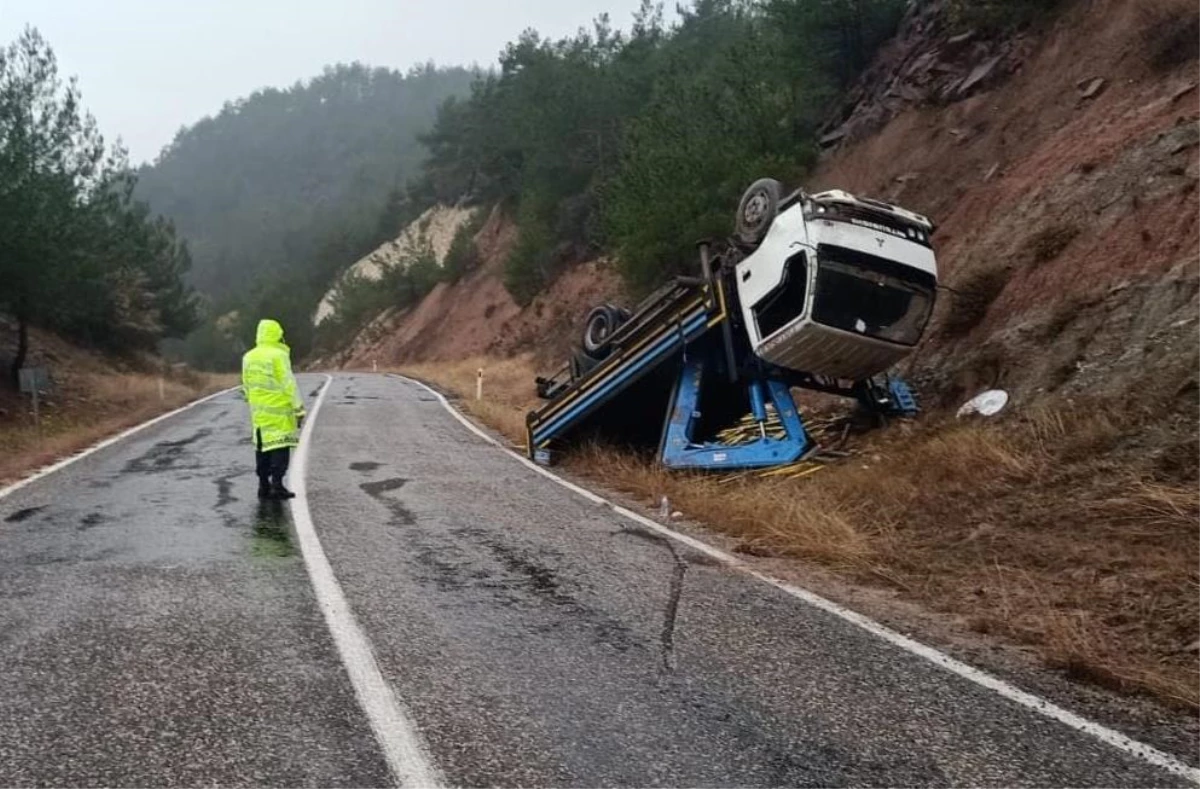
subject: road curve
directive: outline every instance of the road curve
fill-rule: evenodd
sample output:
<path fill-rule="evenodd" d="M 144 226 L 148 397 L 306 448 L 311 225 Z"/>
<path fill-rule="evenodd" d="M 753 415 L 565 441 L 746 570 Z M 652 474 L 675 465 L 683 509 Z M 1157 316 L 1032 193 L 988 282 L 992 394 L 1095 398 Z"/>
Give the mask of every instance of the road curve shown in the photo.
<path fill-rule="evenodd" d="M 819 786 L 868 785 L 1138 786 L 1187 785 L 1180 777 L 1027 709 L 690 549 L 671 542 L 557 485 L 472 435 L 423 388 L 391 377 L 344 374 L 331 382 L 308 445 L 307 507 L 328 561 L 381 672 L 419 732 L 429 761 L 453 785 Z M 288 509 L 257 503 L 243 403 L 229 393 L 170 418 L 0 499 L 0 785 L 156 785 L 371 786 L 393 779 L 323 618 L 296 544 Z M 312 395 L 322 379 L 306 375 L 301 386 Z"/>

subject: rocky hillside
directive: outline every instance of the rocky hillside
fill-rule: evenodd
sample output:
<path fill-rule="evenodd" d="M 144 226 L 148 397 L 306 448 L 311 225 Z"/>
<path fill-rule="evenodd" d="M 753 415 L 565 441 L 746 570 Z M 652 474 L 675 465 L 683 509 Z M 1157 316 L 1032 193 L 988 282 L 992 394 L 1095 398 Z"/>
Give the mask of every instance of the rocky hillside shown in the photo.
<path fill-rule="evenodd" d="M 1022 397 L 1057 392 L 1066 395 L 1185 394 L 1195 401 L 1196 370 L 1198 151 L 1194 4 L 1171 2 L 1139 3 L 1106 0 L 1072 5 L 1045 36 L 998 42 L 942 33 L 928 13 L 912 17 L 846 106 L 824 140 L 833 147 L 814 182 L 886 197 L 936 218 L 939 262 L 950 292 L 943 293 L 935 325 L 913 365 L 929 391 L 950 403 L 983 386 L 1006 386 Z"/>
<path fill-rule="evenodd" d="M 814 189 L 834 186 L 892 200 L 933 217 L 945 290 L 923 348 L 908 364 L 928 403 L 952 405 L 984 386 L 1005 386 L 1021 400 L 1049 394 L 1142 398 L 1192 403 L 1196 385 L 1198 142 L 1195 66 L 1195 7 L 1181 0 L 1072 2 L 1045 27 L 1006 37 L 953 24 L 954 2 L 924 3 L 908 15 L 896 37 L 853 89 L 824 132 L 822 163 L 807 185 Z M 456 285 L 439 285 L 417 308 L 376 320 L 338 360 L 345 365 L 459 358 L 535 350 L 547 365 L 562 360 L 588 306 L 620 294 L 617 279 L 602 261 L 577 265 L 524 310 L 518 307 L 501 286 L 500 269 L 513 241 L 512 227 L 495 211 L 478 238 L 483 265 Z"/>

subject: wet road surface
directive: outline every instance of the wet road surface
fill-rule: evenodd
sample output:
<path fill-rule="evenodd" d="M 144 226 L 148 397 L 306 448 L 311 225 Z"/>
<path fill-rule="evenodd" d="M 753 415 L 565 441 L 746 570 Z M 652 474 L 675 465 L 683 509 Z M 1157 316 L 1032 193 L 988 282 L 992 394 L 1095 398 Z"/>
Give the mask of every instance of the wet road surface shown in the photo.
<path fill-rule="evenodd" d="M 1018 706 L 682 546 L 677 546 L 549 481 L 472 435 L 425 390 L 394 377 L 335 377 L 315 426 L 308 496 L 317 530 L 351 605 L 374 645 L 381 668 L 415 718 L 438 765 L 455 784 L 742 786 L 954 785 L 1162 785 L 1182 782 L 1110 747 Z"/>
<path fill-rule="evenodd" d="M 258 503 L 244 402 L 227 394 L 156 425 L 0 500 L 0 786 L 34 785 L 191 786 L 199 785 L 356 786 L 386 784 L 388 775 L 315 603 L 302 560 L 292 546 L 286 506 Z"/>
<path fill-rule="evenodd" d="M 419 728 L 434 763 L 452 785 L 813 786 L 878 785 L 1181 785 L 1181 779 L 988 692 L 698 553 L 669 542 L 545 479 L 469 433 L 424 390 L 396 378 L 336 376 L 314 425 L 308 480 L 309 508 L 326 554 L 385 676 Z M 390 777 L 330 639 L 295 545 L 287 507 L 257 503 L 243 403 L 232 393 L 191 409 L 0 500 L 0 785 L 383 785 Z M 321 379 L 304 377 L 306 396 Z"/>

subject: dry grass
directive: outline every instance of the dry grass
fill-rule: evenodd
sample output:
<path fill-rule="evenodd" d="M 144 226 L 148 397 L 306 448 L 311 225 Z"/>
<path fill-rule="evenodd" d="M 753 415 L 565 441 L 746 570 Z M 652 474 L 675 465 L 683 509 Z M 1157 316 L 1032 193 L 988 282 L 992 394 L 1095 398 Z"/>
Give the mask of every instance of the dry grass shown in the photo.
<path fill-rule="evenodd" d="M 1197 561 L 1200 551 L 1200 494 L 1195 486 L 1197 457 L 1169 465 L 1173 472 L 1163 476 L 1161 459 L 1142 445 L 1144 424 L 1126 409 L 1077 402 L 1071 410 L 1035 409 L 994 422 L 964 421 L 937 415 L 864 436 L 853 457 L 803 479 L 728 478 L 666 471 L 652 458 L 601 446 L 586 447 L 568 459 L 572 469 L 651 505 L 665 494 L 682 513 L 739 538 L 741 552 L 814 560 L 862 583 L 883 584 L 929 607 L 964 617 L 975 630 L 1037 647 L 1047 663 L 1075 677 L 1126 692 L 1144 692 L 1192 710 L 1200 704 L 1196 654 L 1186 649 L 1195 641 L 1200 613 Z M 453 365 L 417 365 L 405 371 L 460 394 L 468 411 L 520 443 L 524 432 L 523 413 L 535 403 L 528 359 L 491 362 L 476 359 Z M 474 402 L 474 373 L 485 367 L 485 400 Z"/>
<path fill-rule="evenodd" d="M 959 337 L 967 334 L 981 322 L 994 302 L 1007 285 L 1011 277 L 1011 271 L 1002 267 L 979 270 L 968 276 L 953 290 L 950 305 L 942 320 L 942 333 L 948 337 Z"/>
<path fill-rule="evenodd" d="M 234 376 L 209 376 L 189 372 L 173 374 L 164 381 L 160 398 L 159 376 L 137 373 L 119 373 L 107 374 L 89 372 L 71 376 L 60 382 L 58 392 L 48 398 L 42 411 L 41 432 L 35 428 L 27 399 L 7 393 L 0 404 L 0 482 L 11 481 L 35 469 L 90 446 L 108 436 L 207 394 L 235 384 Z"/>
<path fill-rule="evenodd" d="M 1035 267 L 1043 265 L 1059 257 L 1081 232 L 1078 226 L 1066 223 L 1060 223 L 1042 229 L 1026 239 L 1022 253 L 1031 266 Z"/>
<path fill-rule="evenodd" d="M 459 405 L 517 445 L 523 446 L 526 440 L 525 415 L 537 403 L 531 355 L 525 355 L 503 360 L 475 357 L 456 362 L 415 363 L 402 367 L 397 371 L 441 387 L 444 392 L 460 399 Z M 483 399 L 476 399 L 477 376 L 480 369 L 484 370 Z"/>

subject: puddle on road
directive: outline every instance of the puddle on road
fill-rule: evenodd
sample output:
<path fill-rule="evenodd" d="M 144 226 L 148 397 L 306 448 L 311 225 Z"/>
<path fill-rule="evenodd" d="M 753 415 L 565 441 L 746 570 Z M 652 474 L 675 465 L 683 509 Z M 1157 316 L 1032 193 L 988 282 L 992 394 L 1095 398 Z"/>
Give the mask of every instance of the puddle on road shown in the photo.
<path fill-rule="evenodd" d="M 218 490 L 218 495 L 216 507 L 221 508 L 225 507 L 232 503 L 239 501 L 237 497 L 233 495 L 233 480 L 246 474 L 242 471 L 238 471 L 216 478 L 214 482 Z"/>
<path fill-rule="evenodd" d="M 122 471 L 126 473 L 155 473 L 170 470 L 175 467 L 176 462 L 183 457 L 188 446 L 210 435 L 212 431 L 208 428 L 204 428 L 187 438 L 175 441 L 165 441 L 156 443 L 150 450 L 143 455 L 128 462 Z"/>
<path fill-rule="evenodd" d="M 361 484 L 360 487 L 366 493 L 374 498 L 380 498 L 382 494 L 388 492 L 399 489 L 405 485 L 408 480 L 404 478 L 393 478 L 389 479 Z"/>
<path fill-rule="evenodd" d="M 391 498 L 385 498 L 382 494 L 400 489 L 409 481 L 404 478 L 391 478 L 384 480 L 360 484 L 360 488 L 369 495 L 386 505 L 393 515 L 390 524 L 405 526 L 413 525 L 417 522 L 414 514 L 405 507 L 401 502 Z"/>
<path fill-rule="evenodd" d="M 85 531 L 108 522 L 112 519 L 100 512 L 93 512 L 86 515 L 81 519 L 80 524 L 77 528 L 78 531 Z"/>
<path fill-rule="evenodd" d="M 15 523 L 22 522 L 45 510 L 48 505 L 42 505 L 18 510 L 5 518 L 5 523 Z"/>
<path fill-rule="evenodd" d="M 251 538 L 251 554 L 258 557 L 276 558 L 295 556 L 296 550 L 291 540 L 286 510 L 282 501 L 260 501 L 257 506 L 253 531 Z"/>
<path fill-rule="evenodd" d="M 354 462 L 349 465 L 349 469 L 356 471 L 372 471 L 378 469 L 382 464 L 377 462 L 365 461 L 360 462 Z"/>

